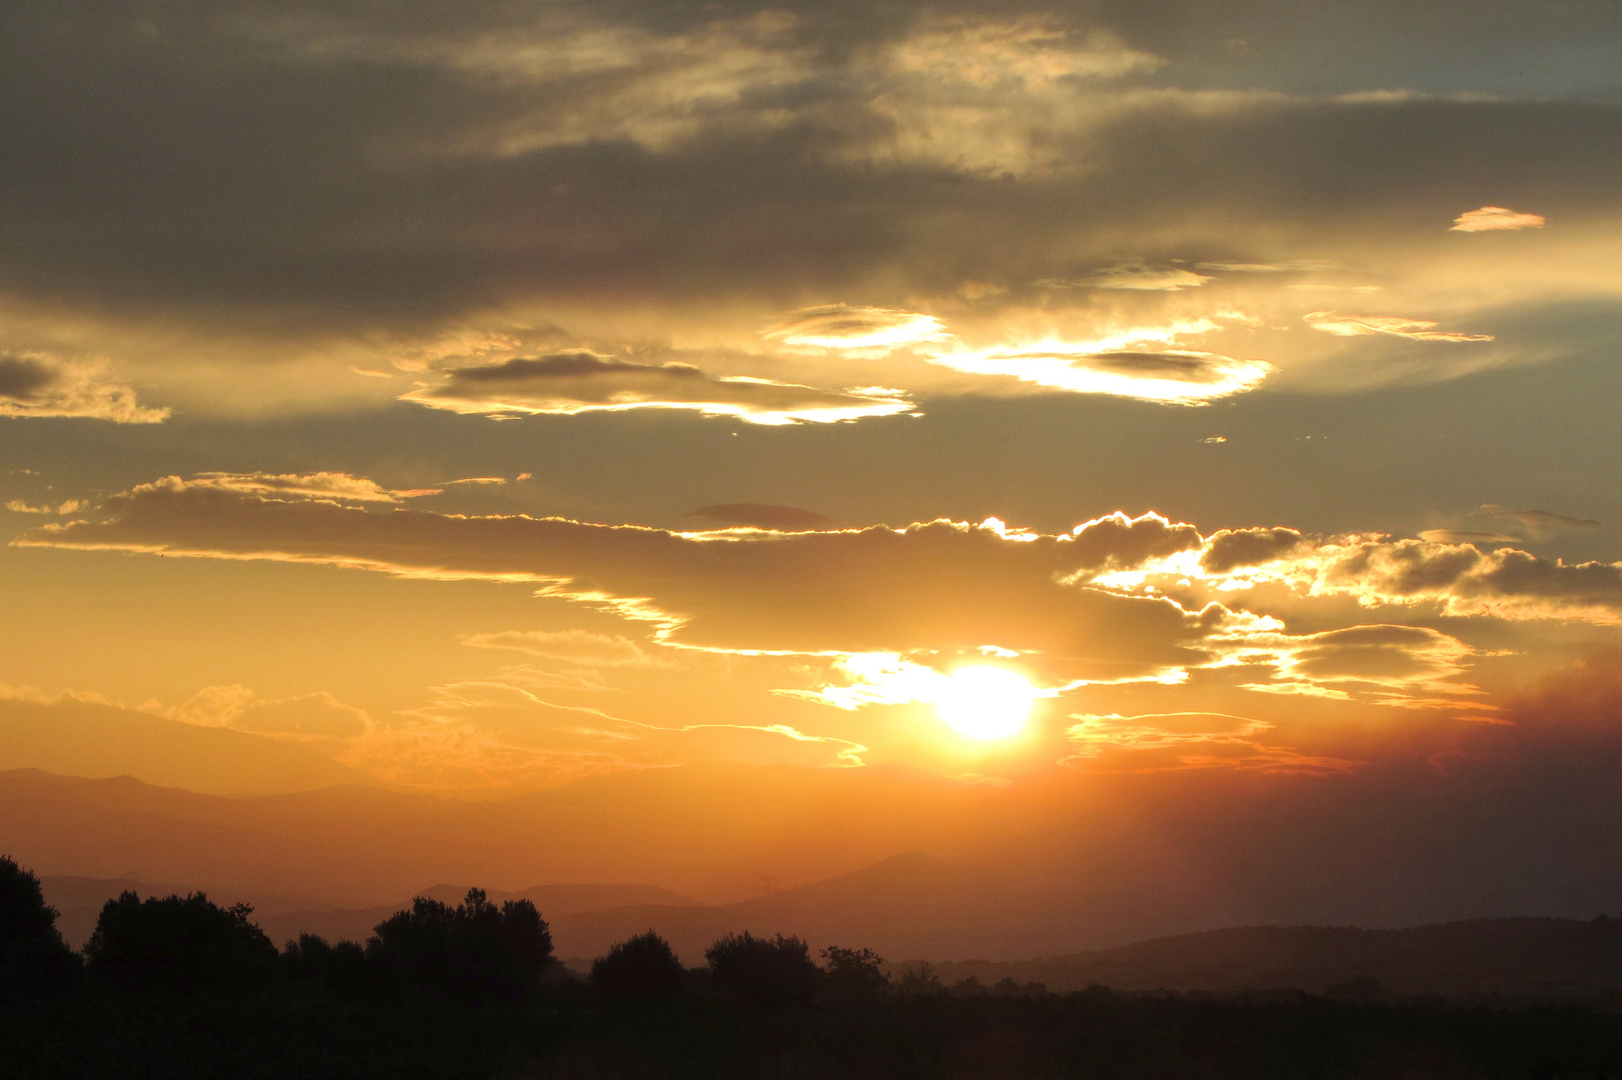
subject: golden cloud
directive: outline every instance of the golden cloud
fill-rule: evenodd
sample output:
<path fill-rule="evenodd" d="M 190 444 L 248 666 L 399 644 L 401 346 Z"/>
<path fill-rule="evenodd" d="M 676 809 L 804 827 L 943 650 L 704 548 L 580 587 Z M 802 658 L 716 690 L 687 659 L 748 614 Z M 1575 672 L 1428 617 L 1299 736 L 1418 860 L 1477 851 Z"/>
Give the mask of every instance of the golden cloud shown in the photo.
<path fill-rule="evenodd" d="M 1543 216 L 1515 211 L 1504 207 L 1485 206 L 1478 209 L 1465 212 L 1455 219 L 1449 231 L 1472 232 L 1516 230 L 1545 227 L 1546 220 Z"/>
<path fill-rule="evenodd" d="M 733 416 L 750 423 L 775 426 L 803 422 L 836 422 L 912 411 L 914 405 L 894 391 L 831 390 L 745 377 L 717 377 L 685 363 L 645 364 L 621 360 L 582 349 L 535 358 L 512 359 L 498 364 L 449 370 L 443 383 L 422 386 L 400 398 L 433 408 L 503 418 L 523 414 L 571 415 L 585 412 L 654 409 L 692 410 L 708 416 Z"/>
<path fill-rule="evenodd" d="M 1418 341 L 1463 342 L 1494 341 L 1494 335 L 1441 331 L 1434 329 L 1439 325 L 1436 321 L 1387 316 L 1349 316 L 1330 311 L 1318 311 L 1306 314 L 1305 319 L 1312 328 L 1339 336 L 1390 335 Z"/>
<path fill-rule="evenodd" d="M 943 340 L 951 337 L 938 317 L 896 309 L 833 304 L 807 308 L 794 312 L 763 332 L 763 336 L 788 345 L 846 349 L 865 349 L 894 347 L 918 342 Z"/>
<path fill-rule="evenodd" d="M 929 358 L 931 362 L 966 373 L 1009 377 L 1047 388 L 1075 393 L 1098 393 L 1173 404 L 1198 404 L 1255 389 L 1276 369 L 1266 361 L 1239 359 L 1193 350 L 1136 351 L 1132 350 L 1096 351 L 1065 342 L 1045 342 L 1026 349 L 947 352 Z"/>
<path fill-rule="evenodd" d="M 15 353 L 0 352 L 0 416 L 23 417 L 71 417 L 97 419 L 126 424 L 160 423 L 170 415 L 169 409 L 140 406 L 133 388 L 105 378 L 104 365 L 97 362 L 68 360 L 37 352 Z"/>

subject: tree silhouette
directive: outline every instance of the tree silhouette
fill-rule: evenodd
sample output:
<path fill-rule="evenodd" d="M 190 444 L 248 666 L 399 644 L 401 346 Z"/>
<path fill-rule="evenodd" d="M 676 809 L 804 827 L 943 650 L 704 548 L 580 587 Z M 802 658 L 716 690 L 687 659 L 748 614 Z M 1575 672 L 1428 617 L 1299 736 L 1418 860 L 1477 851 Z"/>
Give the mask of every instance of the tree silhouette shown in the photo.
<path fill-rule="evenodd" d="M 226 909 L 209 901 L 204 893 L 141 900 L 135 892 L 127 891 L 104 905 L 86 951 L 90 974 L 128 989 L 165 990 L 183 995 L 205 990 L 217 993 L 243 990 L 263 984 L 273 973 L 278 951 L 250 917 L 253 908 L 242 903 Z"/>
<path fill-rule="evenodd" d="M 902 971 L 896 983 L 896 990 L 903 995 L 930 995 L 942 993 L 947 989 L 931 964 L 925 961 L 918 961 L 910 965 Z"/>
<path fill-rule="evenodd" d="M 612 946 L 607 954 L 594 961 L 591 971 L 591 984 L 604 999 L 645 1000 L 668 997 L 680 992 L 685 974 L 682 965 L 667 942 L 651 930 Z"/>
<path fill-rule="evenodd" d="M 473 1001 L 494 997 L 516 1000 L 531 996 L 539 989 L 539 974 L 552 959 L 552 942 L 547 925 L 529 900 L 509 901 L 498 907 L 488 901 L 484 890 L 470 889 L 463 903 L 454 909 L 439 901 L 417 896 L 410 910 L 398 912 L 377 926 L 367 946 L 368 959 L 384 972 L 424 986 L 446 990 Z"/>
<path fill-rule="evenodd" d="M 725 935 L 710 946 L 705 955 L 715 984 L 721 990 L 758 1007 L 772 1009 L 808 1003 L 815 995 L 823 973 L 810 958 L 807 944 L 796 937 L 757 938 L 746 932 Z"/>
<path fill-rule="evenodd" d="M 65 943 L 55 925 L 59 912 L 46 904 L 38 878 L 8 857 L 0 857 L 0 994 L 25 994 L 62 986 L 77 973 L 79 961 Z"/>
<path fill-rule="evenodd" d="M 828 992 L 840 996 L 858 996 L 882 994 L 890 988 L 890 978 L 882 971 L 883 959 L 870 949 L 860 950 L 831 946 L 822 950 L 821 955 L 827 965 L 823 984 Z"/>
<path fill-rule="evenodd" d="M 345 940 L 332 945 L 318 935 L 300 934 L 299 938 L 287 942 L 280 957 L 283 974 L 292 979 L 318 983 L 331 989 L 352 990 L 363 986 L 367 980 L 364 949 L 358 943 Z"/>

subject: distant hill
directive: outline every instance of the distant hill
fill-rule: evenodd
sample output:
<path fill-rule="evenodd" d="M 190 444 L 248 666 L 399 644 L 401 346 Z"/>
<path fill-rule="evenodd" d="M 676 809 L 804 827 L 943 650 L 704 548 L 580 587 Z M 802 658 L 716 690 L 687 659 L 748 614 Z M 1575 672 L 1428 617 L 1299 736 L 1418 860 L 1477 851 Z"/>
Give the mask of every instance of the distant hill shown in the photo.
<path fill-rule="evenodd" d="M 411 895 L 389 904 L 347 905 L 310 897 L 259 890 L 248 892 L 229 888 L 210 892 L 210 898 L 222 904 L 249 903 L 254 909 L 253 919 L 278 945 L 305 932 L 331 939 L 364 941 L 378 923 L 411 904 Z M 181 894 L 197 891 L 197 886 L 152 881 L 131 877 L 97 878 L 72 875 L 44 875 L 41 882 L 47 901 L 61 913 L 57 924 L 67 941 L 77 949 L 87 941 L 105 903 L 128 889 L 143 896 Z M 515 892 L 487 890 L 488 897 L 495 902 L 529 898 L 549 921 L 599 906 L 654 901 L 671 906 L 695 906 L 699 902 L 658 886 L 634 884 L 565 884 L 535 886 Z M 464 898 L 468 888 L 439 885 L 413 893 L 455 904 Z"/>
<path fill-rule="evenodd" d="M 281 915 L 304 910 L 322 904 L 319 900 L 307 896 L 289 895 L 266 891 L 256 891 L 251 895 L 235 890 L 202 890 L 196 885 L 155 882 L 133 877 L 98 878 L 73 875 L 42 875 L 41 882 L 46 901 L 60 912 L 57 926 L 71 947 L 81 948 L 90 936 L 105 903 L 125 891 L 133 891 L 142 896 L 184 895 L 197 891 L 208 892 L 210 899 L 223 905 L 248 903 L 255 908 L 254 920 L 267 929 Z"/>
<path fill-rule="evenodd" d="M 1529 994 L 1591 996 L 1598 992 L 1622 993 L 1622 921 L 1539 918 L 1494 918 L 1395 929 L 1301 926 L 1241 927 L 1153 939 L 1120 947 L 1012 964 L 972 961 L 936 965 L 939 974 L 948 984 L 972 976 L 989 985 L 1008 977 L 1020 982 L 1041 982 L 1054 991 L 1078 990 L 1095 983 L 1123 991 L 1162 989 L 1230 992 L 1251 989 L 1291 988 L 1315 992 L 1367 993 L 1370 979 L 1386 992 L 1403 995 Z"/>
<path fill-rule="evenodd" d="M 534 886 L 514 891 L 485 889 L 488 898 L 493 902 L 528 899 L 549 919 L 588 911 L 639 905 L 657 905 L 681 907 L 699 906 L 699 901 L 659 886 L 639 884 L 552 884 Z M 464 899 L 470 886 L 438 884 L 413 893 L 453 905 Z"/>
<path fill-rule="evenodd" d="M 49 704 L 0 698 L 0 770 L 27 769 L 89 777 L 131 776 L 147 783 L 217 794 L 300 792 L 343 784 L 375 784 L 375 778 L 298 745 L 260 735 L 228 729 L 193 725 L 137 711 L 70 700 Z"/>
<path fill-rule="evenodd" d="M 1508 825 L 1464 815 L 1481 838 L 1428 837 L 1416 848 L 1396 843 L 1411 816 L 1402 804 L 1380 803 L 1379 830 L 1324 814 L 1280 817 L 1258 802 L 1247 829 L 1231 829 L 1209 811 L 1222 787 L 1162 818 L 1112 786 L 1143 778 L 1042 778 L 1052 788 L 999 788 L 890 768 L 822 769 L 709 763 L 666 769 L 627 770 L 508 800 L 465 801 L 354 783 L 279 794 L 207 794 L 123 778 L 85 779 L 30 770 L 0 771 L 0 851 L 43 875 L 141 879 L 205 890 L 220 899 L 251 901 L 277 938 L 296 927 L 284 919 L 302 913 L 325 934 L 357 935 L 430 883 L 509 891 L 544 882 L 649 882 L 672 891 L 578 899 L 582 911 L 555 895 L 542 903 L 564 956 L 588 956 L 627 935 L 655 925 L 692 958 L 722 931 L 797 932 L 816 943 L 873 947 L 890 959 L 999 960 L 1065 955 L 1218 926 L 1281 924 L 1417 926 L 1503 913 L 1582 917 L 1617 908 L 1622 829 L 1605 830 L 1603 813 L 1559 833 L 1561 803 L 1544 815 L 1551 841 L 1511 852 L 1492 842 Z M 1318 789 L 1326 806 L 1341 806 L 1326 780 Z M 306 898 L 298 908 L 270 903 L 270 897 Z M 723 903 L 709 908 L 682 903 L 682 896 Z M 757 895 L 775 881 L 792 887 Z"/>
<path fill-rule="evenodd" d="M 830 943 L 875 948 L 896 967 L 918 958 L 929 958 L 947 985 L 972 977 L 988 987 L 1007 978 L 1063 992 L 1100 984 L 1122 992 L 1164 990 L 1222 993 L 1286 989 L 1348 996 L 1493 994 L 1588 999 L 1622 996 L 1622 919 L 1484 918 L 1400 929 L 1303 926 L 1239 927 L 1151 939 L 1113 948 L 1018 962 L 934 960 L 929 946 L 951 936 L 954 921 L 996 919 L 999 900 L 981 890 L 978 871 L 911 852 L 838 877 L 731 905 L 703 905 L 653 885 L 553 885 L 490 895 L 495 901 L 524 897 L 535 901 L 551 924 L 558 957 L 577 965 L 603 953 L 612 944 L 651 927 L 668 938 L 688 965 L 702 965 L 704 949 L 721 934 L 740 931 L 801 935 L 817 950 Z M 367 906 L 323 905 L 303 897 L 267 893 L 257 896 L 217 893 L 216 901 L 254 903 L 256 921 L 278 945 L 304 931 L 332 939 L 365 940 L 375 925 L 410 902 Z M 128 888 L 147 895 L 191 890 L 137 879 L 48 876 L 43 879 L 47 900 L 64 912 L 60 925 L 71 944 L 83 945 L 105 900 Z M 570 905 L 616 896 L 670 898 L 671 902 L 577 911 Z M 451 902 L 467 891 L 442 884 L 421 892 Z"/>
<path fill-rule="evenodd" d="M 850 873 L 728 905 L 700 906 L 639 905 L 569 914 L 551 924 L 560 955 L 596 956 L 615 942 L 651 928 L 667 938 L 686 964 L 701 965 L 704 949 L 722 934 L 747 930 L 758 935 L 783 933 L 801 936 L 818 948 L 831 944 L 873 948 L 890 957 L 928 955 L 947 941 L 962 937 L 966 926 L 992 924 L 1009 914 L 997 890 L 980 871 L 915 852 L 889 858 Z"/>
<path fill-rule="evenodd" d="M 565 884 L 533 886 L 519 891 L 486 890 L 487 897 L 495 903 L 528 898 L 554 928 L 562 918 L 602 906 L 647 903 L 676 907 L 697 906 L 698 901 L 658 886 L 631 884 Z M 256 920 L 272 939 L 279 943 L 303 933 L 317 934 L 328 939 L 364 941 L 378 923 L 410 904 L 412 898 L 406 897 L 394 904 L 359 908 L 325 907 L 294 911 L 276 910 L 256 915 Z M 462 902 L 469 888 L 465 886 L 438 885 L 412 893 L 453 905 Z"/>

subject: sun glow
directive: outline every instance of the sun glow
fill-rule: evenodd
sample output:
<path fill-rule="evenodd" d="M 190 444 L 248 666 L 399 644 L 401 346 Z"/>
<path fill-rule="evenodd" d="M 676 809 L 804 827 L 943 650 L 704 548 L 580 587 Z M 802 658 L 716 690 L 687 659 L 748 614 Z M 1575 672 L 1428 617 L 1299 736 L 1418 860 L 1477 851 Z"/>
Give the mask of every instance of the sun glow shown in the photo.
<path fill-rule="evenodd" d="M 1006 738 L 1022 730 L 1037 692 L 1025 678 L 1007 669 L 989 666 L 970 666 L 958 670 L 950 676 L 935 702 L 937 712 L 946 723 L 963 735 L 982 740 Z"/>

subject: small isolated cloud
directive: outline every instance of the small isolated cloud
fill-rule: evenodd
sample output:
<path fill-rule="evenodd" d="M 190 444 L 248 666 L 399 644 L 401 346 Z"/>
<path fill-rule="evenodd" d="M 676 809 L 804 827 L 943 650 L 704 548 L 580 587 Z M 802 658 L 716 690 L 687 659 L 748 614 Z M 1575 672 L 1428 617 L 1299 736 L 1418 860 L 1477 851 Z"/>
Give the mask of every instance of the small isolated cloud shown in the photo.
<path fill-rule="evenodd" d="M 138 404 L 135 391 L 127 385 L 106 379 L 101 364 L 85 361 L 67 361 L 39 353 L 0 353 L 0 416 L 27 417 L 73 417 L 105 420 L 117 423 L 159 423 L 170 415 L 169 410 L 144 407 Z"/>
<path fill-rule="evenodd" d="M 1544 539 L 1567 532 L 1591 532 L 1601 528 L 1601 523 L 1596 520 L 1569 516 L 1542 510 L 1516 510 L 1496 504 L 1485 504 L 1478 508 L 1474 516 L 1482 516 L 1515 524 L 1525 531 L 1530 539 Z"/>
<path fill-rule="evenodd" d="M 1486 206 L 1466 212 L 1456 218 L 1449 231 L 1472 232 L 1518 230 L 1543 227 L 1546 223 L 1546 218 L 1540 215 L 1515 211 L 1504 207 Z"/>
<path fill-rule="evenodd" d="M 508 481 L 503 477 L 480 476 L 457 479 L 444 482 L 444 486 L 461 485 L 467 484 L 474 485 L 504 485 Z"/>
<path fill-rule="evenodd" d="M 800 309 L 763 332 L 763 336 L 793 346 L 813 346 L 829 348 L 876 348 L 895 347 L 916 342 L 945 340 L 951 336 L 939 319 L 933 316 L 896 309 L 833 304 Z"/>
<path fill-rule="evenodd" d="M 468 635 L 461 639 L 463 644 L 479 648 L 507 650 L 589 666 L 624 666 L 643 665 L 650 662 L 648 656 L 638 644 L 626 637 L 596 634 L 581 629 L 557 632 L 534 631 L 530 632 L 511 631 Z"/>
<path fill-rule="evenodd" d="M 48 503 L 36 506 L 30 504 L 23 500 L 9 500 L 4 505 L 7 510 L 16 513 L 54 515 L 65 515 L 74 513 L 86 507 L 87 503 L 83 500 L 69 499 L 53 505 Z"/>
<path fill-rule="evenodd" d="M 287 498 L 292 499 L 323 498 L 349 502 L 397 503 L 402 499 L 440 493 L 438 489 L 389 490 L 371 480 L 337 472 L 322 472 L 307 474 L 230 473 L 211 472 L 199 474 L 189 481 L 182 482 L 176 477 L 167 478 L 171 482 L 201 488 L 210 488 L 270 498 Z"/>
<path fill-rule="evenodd" d="M 1422 530 L 1418 536 L 1427 542 L 1449 544 L 1510 543 L 1520 543 L 1525 538 L 1497 533 L 1447 529 Z"/>
<path fill-rule="evenodd" d="M 1212 278 L 1182 268 L 1148 266 L 1137 264 L 1122 264 L 1100 270 L 1092 277 L 1073 281 L 1052 279 L 1037 283 L 1047 287 L 1089 287 L 1107 289 L 1143 291 L 1177 291 L 1199 287 L 1209 282 Z"/>
<path fill-rule="evenodd" d="M 1265 361 L 1237 359 L 1210 353 L 1177 350 L 1155 351 L 1078 351 L 1057 342 L 1052 348 L 1037 347 L 1027 351 L 993 351 L 946 354 L 930 358 L 932 362 L 973 374 L 1010 376 L 1029 383 L 1076 393 L 1101 393 L 1169 403 L 1196 404 L 1256 388 L 1275 368 Z"/>
<path fill-rule="evenodd" d="M 499 364 L 450 370 L 442 384 L 420 387 L 400 399 L 439 409 L 504 418 L 520 414 L 569 415 L 593 411 L 622 411 L 647 408 L 692 410 L 707 415 L 736 417 L 751 423 L 776 426 L 800 422 L 835 422 L 911 411 L 914 405 L 894 391 L 825 389 L 745 377 L 720 377 L 684 363 L 644 364 L 578 350 L 534 358 L 509 360 Z"/>
<path fill-rule="evenodd" d="M 821 530 L 833 524 L 833 520 L 827 516 L 795 507 L 770 504 L 739 503 L 704 506 L 690 512 L 687 516 L 704 518 L 724 527 L 743 527 L 786 532 L 801 532 Z"/>
<path fill-rule="evenodd" d="M 1315 329 L 1343 337 L 1374 335 L 1388 335 L 1419 341 L 1462 342 L 1481 342 L 1494 340 L 1493 335 L 1438 331 L 1436 321 L 1386 316 L 1352 316 L 1330 311 L 1309 312 L 1305 317 L 1308 325 Z"/>

